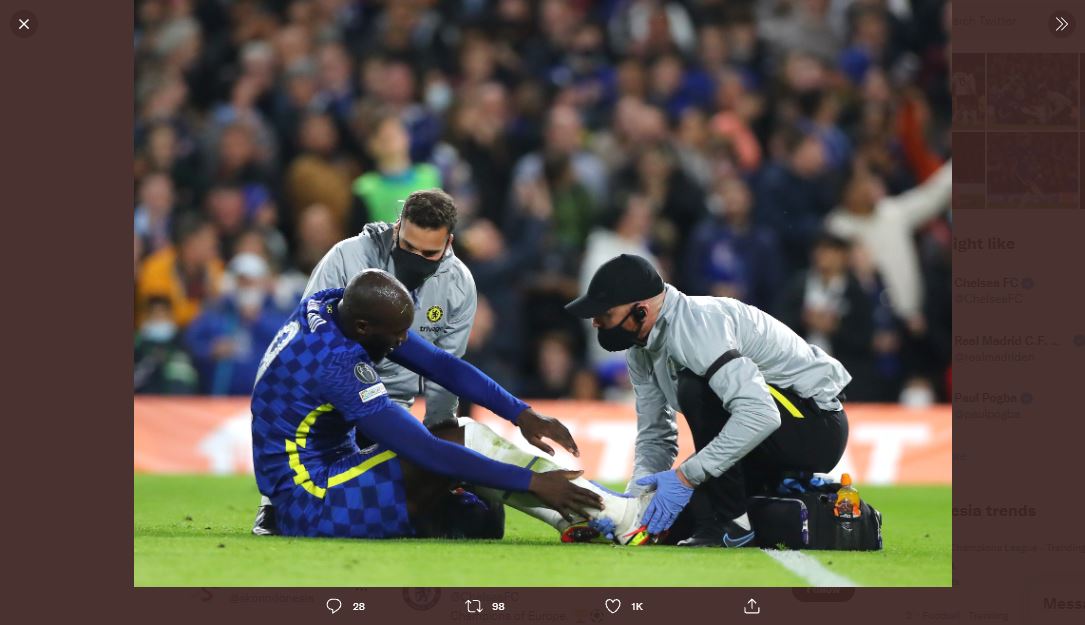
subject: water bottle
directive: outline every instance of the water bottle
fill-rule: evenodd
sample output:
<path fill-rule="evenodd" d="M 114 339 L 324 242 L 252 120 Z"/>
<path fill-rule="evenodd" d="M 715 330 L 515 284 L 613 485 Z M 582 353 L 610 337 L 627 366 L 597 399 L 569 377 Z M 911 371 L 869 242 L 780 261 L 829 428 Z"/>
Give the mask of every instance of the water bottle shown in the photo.
<path fill-rule="evenodd" d="M 849 521 L 860 517 L 861 513 L 860 508 L 860 498 L 858 492 L 852 485 L 852 480 L 850 474 L 844 473 L 841 479 L 842 487 L 838 490 L 834 507 L 834 515 L 844 521 Z"/>

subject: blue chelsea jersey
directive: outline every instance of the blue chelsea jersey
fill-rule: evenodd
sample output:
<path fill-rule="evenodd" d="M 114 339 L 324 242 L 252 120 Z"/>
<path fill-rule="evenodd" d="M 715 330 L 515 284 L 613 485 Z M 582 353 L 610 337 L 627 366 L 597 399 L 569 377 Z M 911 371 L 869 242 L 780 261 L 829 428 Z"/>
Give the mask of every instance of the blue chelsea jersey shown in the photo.
<path fill-rule="evenodd" d="M 335 320 L 336 309 L 344 289 L 330 289 L 317 293 L 303 301 L 272 340 L 259 366 L 251 400 L 254 467 L 259 491 L 268 496 L 296 485 L 321 484 L 327 480 L 323 469 L 338 459 L 356 450 L 353 419 L 383 409 L 389 400 L 371 359 L 361 346 L 343 335 Z M 349 413 L 336 407 L 345 399 L 351 403 Z"/>

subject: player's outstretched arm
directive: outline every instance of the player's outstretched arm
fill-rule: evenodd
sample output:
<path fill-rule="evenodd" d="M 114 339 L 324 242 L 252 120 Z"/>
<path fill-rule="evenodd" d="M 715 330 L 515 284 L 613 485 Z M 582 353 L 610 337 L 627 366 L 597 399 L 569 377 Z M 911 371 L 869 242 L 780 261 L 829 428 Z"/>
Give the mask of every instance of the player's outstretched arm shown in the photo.
<path fill-rule="evenodd" d="M 407 411 L 391 401 L 387 401 L 376 413 L 353 420 L 357 428 L 368 438 L 394 451 L 402 457 L 428 471 L 451 478 L 487 486 L 522 491 L 528 491 L 533 474 L 525 468 L 495 461 L 464 447 L 435 437 Z"/>
<path fill-rule="evenodd" d="M 431 472 L 478 485 L 509 491 L 529 492 L 562 515 L 567 520 L 573 519 L 574 515 L 589 515 L 592 509 L 603 509 L 603 503 L 598 494 L 572 483 L 583 472 L 559 470 L 536 474 L 528 469 L 494 460 L 467 448 L 435 437 L 408 412 L 385 397 L 385 405 L 377 412 L 353 421 L 368 438 L 389 448 L 407 460 Z"/>
<path fill-rule="evenodd" d="M 408 412 L 391 401 L 387 401 L 386 406 L 379 412 L 356 422 L 359 430 L 375 442 L 381 443 L 421 468 L 462 481 L 483 486 L 530 493 L 554 510 L 558 511 L 566 521 L 572 521 L 575 515 L 589 515 L 591 511 L 603 508 L 602 498 L 589 490 L 572 483 L 584 471 L 551 471 L 540 473 L 488 458 L 478 452 L 438 438 L 432 434 Z M 528 474 L 524 485 L 524 472 Z"/>
<path fill-rule="evenodd" d="M 434 346 L 413 331 L 409 331 L 407 341 L 388 354 L 389 359 L 439 384 L 456 395 L 483 406 L 509 421 L 516 423 L 517 417 L 529 406 L 514 396 L 474 366 Z"/>
<path fill-rule="evenodd" d="M 359 368 L 371 367 L 366 361 L 358 362 L 358 353 L 342 352 L 329 357 L 318 376 L 323 399 L 332 405 L 367 438 L 390 449 L 403 458 L 432 473 L 475 484 L 507 491 L 530 492 L 565 515 L 573 513 L 586 514 L 588 509 L 602 507 L 602 501 L 595 493 L 570 483 L 577 476 L 566 477 L 562 471 L 541 479 L 537 474 L 525 468 L 493 460 L 467 448 L 435 437 L 407 411 L 389 400 L 386 389 L 379 380 L 361 381 L 368 376 L 356 374 Z"/>
<path fill-rule="evenodd" d="M 412 331 L 405 343 L 389 354 L 389 359 L 437 383 L 458 396 L 485 407 L 502 417 L 518 425 L 528 441 L 549 454 L 554 455 L 554 449 L 542 441 L 548 438 L 558 443 L 575 456 L 579 456 L 578 448 L 567 428 L 556 419 L 538 414 L 524 402 L 515 397 L 473 365 L 434 346 Z"/>

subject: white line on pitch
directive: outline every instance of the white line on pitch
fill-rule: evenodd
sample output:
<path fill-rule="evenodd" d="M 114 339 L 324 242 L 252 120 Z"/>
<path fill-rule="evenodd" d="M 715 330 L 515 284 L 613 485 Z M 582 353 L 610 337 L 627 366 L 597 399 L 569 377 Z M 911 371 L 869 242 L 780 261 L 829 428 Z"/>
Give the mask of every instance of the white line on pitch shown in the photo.
<path fill-rule="evenodd" d="M 818 587 L 852 587 L 860 585 L 854 581 L 831 571 L 815 558 L 798 551 L 784 551 L 764 549 L 762 551 L 811 585 Z"/>

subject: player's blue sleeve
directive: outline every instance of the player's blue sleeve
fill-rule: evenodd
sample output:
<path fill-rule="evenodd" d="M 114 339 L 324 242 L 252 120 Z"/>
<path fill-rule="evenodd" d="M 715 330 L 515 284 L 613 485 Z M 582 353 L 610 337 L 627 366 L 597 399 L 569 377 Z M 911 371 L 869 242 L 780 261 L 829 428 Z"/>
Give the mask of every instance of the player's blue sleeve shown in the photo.
<path fill-rule="evenodd" d="M 435 437 L 407 411 L 389 400 L 387 392 L 370 364 L 360 360 L 357 354 L 343 352 L 332 356 L 324 363 L 319 380 L 323 398 L 334 407 L 367 438 L 392 450 L 398 455 L 431 472 L 483 486 L 509 491 L 527 491 L 533 474 L 528 469 L 492 460 L 467 448 Z"/>
<path fill-rule="evenodd" d="M 411 330 L 405 342 L 389 354 L 389 359 L 433 381 L 460 397 L 482 406 L 513 423 L 519 414 L 530 406 L 512 395 L 497 383 L 471 364 L 436 347 Z"/>

